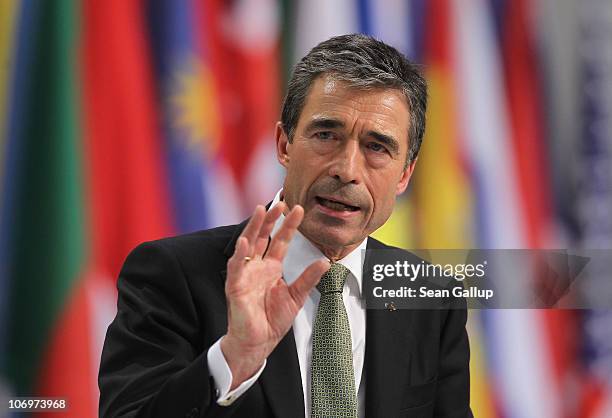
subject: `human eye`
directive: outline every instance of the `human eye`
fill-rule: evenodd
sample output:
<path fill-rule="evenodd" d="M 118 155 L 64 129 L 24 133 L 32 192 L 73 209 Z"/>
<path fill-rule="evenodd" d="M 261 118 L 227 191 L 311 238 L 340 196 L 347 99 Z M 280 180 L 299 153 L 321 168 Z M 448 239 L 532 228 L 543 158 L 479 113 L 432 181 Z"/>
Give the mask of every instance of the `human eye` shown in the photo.
<path fill-rule="evenodd" d="M 387 153 L 388 151 L 386 147 L 381 144 L 377 142 L 370 142 L 367 144 L 367 148 L 374 152 L 379 153 Z"/>
<path fill-rule="evenodd" d="M 324 140 L 330 140 L 334 138 L 334 136 L 333 132 L 329 131 L 318 131 L 320 132 L 316 132 L 314 135 L 317 139 Z"/>

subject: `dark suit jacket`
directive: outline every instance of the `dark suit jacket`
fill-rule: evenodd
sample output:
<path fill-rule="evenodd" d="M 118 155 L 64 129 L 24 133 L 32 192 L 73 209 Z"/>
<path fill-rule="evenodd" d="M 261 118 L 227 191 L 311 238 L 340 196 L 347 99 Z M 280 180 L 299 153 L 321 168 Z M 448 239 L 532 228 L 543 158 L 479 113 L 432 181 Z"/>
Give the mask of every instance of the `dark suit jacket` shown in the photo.
<path fill-rule="evenodd" d="M 118 282 L 119 295 L 117 315 L 108 329 L 99 371 L 100 416 L 105 417 L 304 417 L 303 395 L 294 337 L 291 329 L 268 359 L 266 367 L 257 382 L 229 407 L 217 406 L 214 395 L 214 386 L 207 367 L 207 350 L 227 329 L 226 306 L 224 291 L 226 264 L 245 223 L 142 244 L 125 261 Z M 410 417 L 472 417 L 469 405 L 469 349 L 465 326 L 466 318 L 465 301 L 456 298 L 448 309 L 430 310 L 366 310 L 365 386 L 365 416 L 369 418 Z M 389 248 L 370 237 L 367 249 Z"/>

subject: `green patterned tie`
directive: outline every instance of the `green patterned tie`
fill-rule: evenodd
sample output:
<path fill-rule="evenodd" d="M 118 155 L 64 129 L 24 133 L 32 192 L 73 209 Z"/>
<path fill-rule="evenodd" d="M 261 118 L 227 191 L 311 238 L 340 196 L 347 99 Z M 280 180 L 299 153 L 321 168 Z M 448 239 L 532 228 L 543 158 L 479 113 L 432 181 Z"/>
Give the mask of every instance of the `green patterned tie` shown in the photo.
<path fill-rule="evenodd" d="M 313 327 L 313 338 L 311 372 L 311 418 L 322 418 L 345 417 L 357 418 L 357 400 L 353 365 L 351 333 L 347 313 L 343 302 L 342 293 L 345 281 L 349 271 L 345 266 L 337 263 L 332 263 L 330 269 L 324 274 L 317 287 L 321 295 Z"/>

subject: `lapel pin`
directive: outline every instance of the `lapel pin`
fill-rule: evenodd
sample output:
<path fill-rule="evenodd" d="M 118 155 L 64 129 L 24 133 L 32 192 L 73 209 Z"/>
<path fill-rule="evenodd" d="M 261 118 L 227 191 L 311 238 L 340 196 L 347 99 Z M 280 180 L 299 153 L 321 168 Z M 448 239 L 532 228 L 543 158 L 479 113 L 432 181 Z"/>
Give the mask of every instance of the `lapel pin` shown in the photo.
<path fill-rule="evenodd" d="M 389 303 L 385 303 L 385 307 L 386 307 L 388 311 L 395 311 L 397 309 L 394 303 L 395 302 L 387 302 Z"/>

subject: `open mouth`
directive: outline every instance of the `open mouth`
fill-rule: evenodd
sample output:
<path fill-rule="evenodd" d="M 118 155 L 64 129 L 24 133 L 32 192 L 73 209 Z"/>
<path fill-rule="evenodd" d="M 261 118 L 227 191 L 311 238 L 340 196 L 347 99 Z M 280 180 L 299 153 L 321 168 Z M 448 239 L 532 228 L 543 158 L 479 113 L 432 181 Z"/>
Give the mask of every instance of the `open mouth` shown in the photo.
<path fill-rule="evenodd" d="M 349 205 L 342 202 L 331 199 L 324 198 L 317 196 L 316 199 L 319 204 L 329 209 L 337 211 L 347 211 L 354 212 L 359 210 L 360 208 L 356 206 Z"/>

